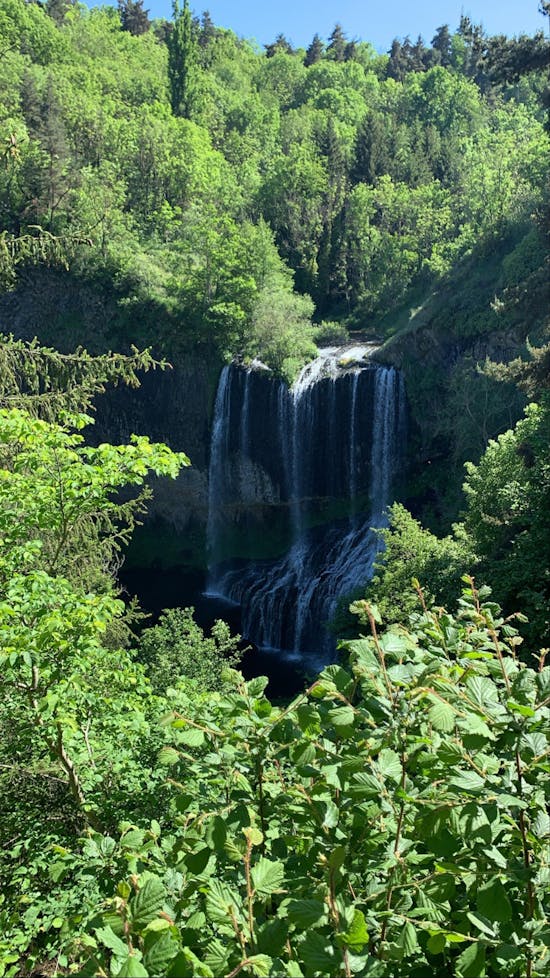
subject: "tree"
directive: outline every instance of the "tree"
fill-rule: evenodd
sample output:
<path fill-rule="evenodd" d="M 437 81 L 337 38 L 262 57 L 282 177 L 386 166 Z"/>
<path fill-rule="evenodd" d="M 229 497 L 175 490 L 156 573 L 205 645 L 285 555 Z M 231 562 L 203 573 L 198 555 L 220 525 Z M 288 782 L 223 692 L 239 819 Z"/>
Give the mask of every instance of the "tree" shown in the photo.
<path fill-rule="evenodd" d="M 266 58 L 271 58 L 280 52 L 287 54 L 294 54 L 292 46 L 285 36 L 281 33 L 277 35 L 277 36 L 274 42 L 265 46 L 266 54 Z"/>
<path fill-rule="evenodd" d="M 354 182 L 365 182 L 373 184 L 377 176 L 389 172 L 391 162 L 388 150 L 388 125 L 380 113 L 368 113 L 360 125 L 357 132 L 354 154 L 354 160 L 351 173 Z"/>
<path fill-rule="evenodd" d="M 170 85 L 172 110 L 175 115 L 190 119 L 195 101 L 196 87 L 197 53 L 192 21 L 192 16 L 188 0 L 184 0 L 184 5 L 182 10 L 179 5 L 179 0 L 174 0 L 173 9 L 174 29 L 167 39 L 168 49 L 168 70 Z"/>
<path fill-rule="evenodd" d="M 241 656 L 238 649 L 240 636 L 231 636 L 228 625 L 222 621 L 216 621 L 208 638 L 193 618 L 193 608 L 174 608 L 163 611 L 157 624 L 144 630 L 140 637 L 138 648 L 138 658 L 146 667 L 153 686 L 157 692 L 162 693 L 170 686 L 175 686 L 181 680 L 191 679 L 201 691 L 224 689 L 224 673 L 227 668 L 238 666 Z"/>
<path fill-rule="evenodd" d="M 329 42 L 327 46 L 327 56 L 332 60 L 340 62 L 345 60 L 346 48 L 346 38 L 341 24 L 337 22 L 329 38 Z"/>
<path fill-rule="evenodd" d="M 443 25 L 437 29 L 431 43 L 434 50 L 438 53 L 439 59 L 439 63 L 443 67 L 449 67 L 452 62 L 452 41 L 450 31 L 448 25 Z"/>
<path fill-rule="evenodd" d="M 401 504 L 394 504 L 389 510 L 389 527 L 379 532 L 384 545 L 376 561 L 375 574 L 366 591 L 367 600 L 378 607 L 382 617 L 405 623 L 416 608 L 417 597 L 409 585 L 413 578 L 418 580 L 428 603 L 442 605 L 451 610 L 455 609 L 462 590 L 461 580 L 465 570 L 473 574 L 477 565 L 474 541 L 460 528 L 455 534 L 441 539 L 422 527 Z"/>
<path fill-rule="evenodd" d="M 315 34 L 306 52 L 304 63 L 306 67 L 308 67 L 320 61 L 323 55 L 324 49 L 324 45 L 319 35 Z"/>
<path fill-rule="evenodd" d="M 48 14 L 59 27 L 64 21 L 67 13 L 75 4 L 76 0 L 47 0 L 45 7 Z"/>
<path fill-rule="evenodd" d="M 419 34 L 417 40 L 411 49 L 411 69 L 414 71 L 425 71 L 427 67 L 427 58 L 428 50 L 425 45 L 422 36 Z"/>
<path fill-rule="evenodd" d="M 121 25 L 123 30 L 128 32 L 135 36 L 139 36 L 147 32 L 151 25 L 148 15 L 150 11 L 142 9 L 144 0 L 118 0 L 118 8 L 121 20 Z"/>
<path fill-rule="evenodd" d="M 215 38 L 217 34 L 216 28 L 209 11 L 205 10 L 202 14 L 200 24 L 200 30 L 198 40 L 199 46 L 203 49 L 208 47 Z"/>
<path fill-rule="evenodd" d="M 387 76 L 401 82 L 406 75 L 409 67 L 407 58 L 400 41 L 396 37 L 392 43 L 389 53 L 389 59 L 387 67 Z"/>
<path fill-rule="evenodd" d="M 0 334 L 0 408 L 19 408 L 48 421 L 58 420 L 66 413 L 92 411 L 95 396 L 104 392 L 107 385 L 125 384 L 134 388 L 139 387 L 138 374 L 158 366 L 162 368 L 167 366 L 166 362 L 155 361 L 148 350 L 140 352 L 135 349 L 128 355 L 110 353 L 94 357 L 80 347 L 68 355 L 40 345 L 37 340 L 27 342 Z"/>
<path fill-rule="evenodd" d="M 125 610 L 115 596 L 109 572 L 122 543 L 132 528 L 139 500 L 121 502 L 117 495 L 124 487 L 140 488 L 149 472 L 175 477 L 187 458 L 137 436 L 129 446 L 86 448 L 82 435 L 62 426 L 30 417 L 25 411 L 0 409 L 0 461 L 3 475 L 0 485 L 0 534 L 3 544 L 0 559 L 0 638 L 3 694 L 24 726 L 29 725 L 36 743 L 60 765 L 82 817 L 96 821 L 90 814 L 84 776 L 77 763 L 87 751 L 94 768 L 93 747 L 98 732 L 115 720 L 108 700 L 130 680 L 131 664 L 126 654 L 110 651 L 108 633 Z M 80 429 L 88 419 L 81 416 L 71 419 Z"/>
<path fill-rule="evenodd" d="M 509 610 L 520 602 L 529 620 L 526 632 L 533 646 L 539 643 L 546 646 L 550 643 L 550 618 L 548 613 L 550 596 L 550 408 L 547 393 L 541 397 L 541 403 L 528 405 L 524 419 L 514 428 L 490 442 L 478 465 L 467 463 L 467 478 L 464 486 L 467 502 L 464 524 L 480 558 L 483 577 L 492 587 L 498 600 Z"/>

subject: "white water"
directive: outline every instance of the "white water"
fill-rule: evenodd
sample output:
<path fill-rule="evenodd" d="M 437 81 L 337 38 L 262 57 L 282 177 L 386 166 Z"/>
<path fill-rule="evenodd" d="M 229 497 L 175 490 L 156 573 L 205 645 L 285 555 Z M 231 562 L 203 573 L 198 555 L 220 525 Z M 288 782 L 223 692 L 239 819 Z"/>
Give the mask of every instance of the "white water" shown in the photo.
<path fill-rule="evenodd" d="M 272 417 L 265 419 L 265 430 L 257 434 L 255 412 L 266 406 L 253 403 L 259 391 L 254 373 L 232 365 L 222 370 L 215 405 L 210 464 L 208 535 L 210 570 L 208 592 L 242 607 L 242 633 L 259 646 L 306 659 L 312 667 L 330 658 L 334 652 L 332 639 L 324 626 L 334 613 L 339 599 L 372 577 L 373 564 L 381 543 L 375 530 L 386 524 L 386 508 L 392 500 L 390 489 L 400 463 L 403 437 L 404 395 L 401 377 L 394 369 L 368 362 L 369 348 L 359 347 L 352 350 L 327 349 L 302 371 L 290 392 L 281 382 L 269 401 Z M 286 493 L 290 517 L 291 545 L 286 553 L 274 561 L 219 562 L 224 549 L 222 538 L 236 507 L 252 503 L 256 489 L 243 478 L 243 459 L 255 466 L 260 450 L 266 452 L 266 438 L 273 455 L 271 483 L 279 480 L 281 496 Z M 319 500 L 341 500 L 344 495 L 349 518 L 315 529 Z M 241 473 L 237 494 L 232 488 L 236 449 L 240 457 Z M 370 501 L 365 510 L 365 489 Z M 268 493 L 267 488 L 259 491 L 260 498 Z"/>

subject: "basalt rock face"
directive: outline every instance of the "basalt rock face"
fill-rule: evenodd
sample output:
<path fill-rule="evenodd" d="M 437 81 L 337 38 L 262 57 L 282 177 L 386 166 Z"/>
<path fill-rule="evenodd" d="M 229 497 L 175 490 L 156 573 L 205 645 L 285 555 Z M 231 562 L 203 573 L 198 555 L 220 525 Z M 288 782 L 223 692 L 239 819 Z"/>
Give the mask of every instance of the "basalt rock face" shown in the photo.
<path fill-rule="evenodd" d="M 190 361 L 184 364 L 175 364 L 172 369 L 151 371 L 142 377 L 140 388 L 136 390 L 123 387 L 108 391 L 98 399 L 94 426 L 87 433 L 87 439 L 96 444 L 105 441 L 124 444 L 133 433 L 149 435 L 150 440 L 164 442 L 175 451 L 184 451 L 191 461 L 191 467 L 182 469 L 176 480 L 162 478 L 150 480 L 154 495 L 149 503 L 144 525 L 136 531 L 128 556 L 129 565 L 141 565 L 205 567 L 205 536 L 208 511 L 208 458 L 212 401 L 212 375 L 205 364 Z"/>
<path fill-rule="evenodd" d="M 405 437 L 405 396 L 400 372 L 370 360 L 371 350 L 323 350 L 319 358 L 304 369 L 291 390 L 264 369 L 228 366 L 221 372 L 214 412 L 209 473 L 209 515 L 208 519 L 209 593 L 241 606 L 243 634 L 261 647 L 308 658 L 309 663 L 331 657 L 333 644 L 325 626 L 341 597 L 369 579 L 380 540 L 374 529 L 385 524 L 385 512 L 403 456 Z"/>

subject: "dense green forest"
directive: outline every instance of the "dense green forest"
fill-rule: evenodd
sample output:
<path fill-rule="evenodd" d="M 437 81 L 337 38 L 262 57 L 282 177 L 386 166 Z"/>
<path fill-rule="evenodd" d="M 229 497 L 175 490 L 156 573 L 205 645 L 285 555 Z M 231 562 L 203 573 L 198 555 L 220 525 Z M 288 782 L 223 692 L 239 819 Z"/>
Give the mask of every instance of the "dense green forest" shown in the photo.
<path fill-rule="evenodd" d="M 550 609 L 550 327 L 548 317 L 548 44 L 542 32 L 534 37 L 490 37 L 465 15 L 455 31 L 442 24 L 431 41 L 397 39 L 385 55 L 336 26 L 326 44 L 315 34 L 308 48 L 294 50 L 282 34 L 263 50 L 176 3 L 172 22 L 150 20 L 140 0 L 90 10 L 70 0 L 0 0 L 0 691 L 0 975 L 150 976 L 156 978 L 270 977 L 550 975 Z M 127 445 L 89 445 L 94 406 L 108 386 L 137 386 L 144 372 L 167 369 L 166 359 L 204 358 L 214 373 L 231 357 L 260 358 L 289 382 L 320 344 L 351 336 L 377 340 L 383 357 L 406 373 L 412 416 L 412 453 L 449 442 L 436 471 L 412 465 L 401 496 L 426 518 L 427 530 L 401 502 L 393 505 L 374 579 L 339 613 L 340 657 L 294 699 L 272 704 L 263 678 L 246 681 L 238 670 L 241 645 L 222 620 L 206 635 L 187 608 L 172 608 L 147 628 L 136 602 L 122 602 L 118 575 L 127 544 L 148 506 L 151 474 L 174 480 L 189 458 L 138 433 Z M 448 496 L 427 491 L 448 478 Z"/>

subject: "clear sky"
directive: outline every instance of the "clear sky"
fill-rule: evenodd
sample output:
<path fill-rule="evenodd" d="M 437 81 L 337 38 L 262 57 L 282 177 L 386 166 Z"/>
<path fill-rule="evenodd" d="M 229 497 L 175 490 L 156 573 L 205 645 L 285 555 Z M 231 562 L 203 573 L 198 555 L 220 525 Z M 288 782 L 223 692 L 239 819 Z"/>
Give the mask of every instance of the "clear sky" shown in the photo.
<path fill-rule="evenodd" d="M 260 45 L 273 41 L 278 33 L 284 33 L 295 46 L 307 46 L 316 31 L 326 40 L 337 20 L 342 24 L 348 37 L 369 41 L 380 51 L 387 50 L 393 38 L 409 35 L 414 41 L 420 32 L 428 43 L 438 26 L 447 22 L 452 30 L 457 28 L 462 11 L 476 23 L 481 23 L 489 34 L 531 34 L 540 29 L 548 29 L 548 20 L 538 12 L 538 0 L 336 0 L 244 0 L 191 0 L 191 7 L 196 15 L 208 8 L 215 25 L 229 28 L 239 35 L 257 40 Z M 171 17 L 171 0 L 143 0 L 152 17 Z M 87 0 L 89 6 L 100 5 L 101 0 Z M 116 7 L 116 0 L 109 1 Z"/>

